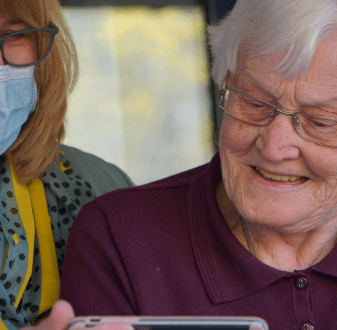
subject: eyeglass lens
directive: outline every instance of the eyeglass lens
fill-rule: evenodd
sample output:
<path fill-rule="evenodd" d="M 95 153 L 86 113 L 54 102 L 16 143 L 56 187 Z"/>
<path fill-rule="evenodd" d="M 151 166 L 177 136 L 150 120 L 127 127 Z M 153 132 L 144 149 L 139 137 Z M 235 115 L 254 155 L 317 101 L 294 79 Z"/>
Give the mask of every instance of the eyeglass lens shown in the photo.
<path fill-rule="evenodd" d="M 29 65 L 34 63 L 41 59 L 47 53 L 51 40 L 51 36 L 49 32 L 43 31 L 35 31 L 31 32 L 26 32 L 16 35 L 5 40 L 4 45 L 3 53 L 4 53 L 5 60 L 8 64 L 23 65 Z"/>
<path fill-rule="evenodd" d="M 248 96 L 245 96 L 238 93 L 227 90 L 222 100 L 222 109 L 229 115 L 246 123 L 258 126 L 268 126 L 273 120 L 279 114 L 276 107 L 260 101 Z M 312 114 L 305 113 L 289 114 L 288 115 L 293 116 L 293 122 L 297 133 L 303 138 L 312 142 L 334 147 L 337 146 L 337 122 L 333 121 L 336 119 L 328 119 L 321 115 L 318 110 Z"/>

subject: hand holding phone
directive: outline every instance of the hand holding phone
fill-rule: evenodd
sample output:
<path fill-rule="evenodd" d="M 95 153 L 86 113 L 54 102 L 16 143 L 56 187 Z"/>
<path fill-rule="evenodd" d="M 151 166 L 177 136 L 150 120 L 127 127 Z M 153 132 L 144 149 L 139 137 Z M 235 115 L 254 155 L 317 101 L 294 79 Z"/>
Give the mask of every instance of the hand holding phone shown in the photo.
<path fill-rule="evenodd" d="M 28 327 L 20 328 L 20 330 L 65 330 L 69 322 L 75 318 L 75 315 L 71 305 L 65 301 L 60 300 L 55 303 L 49 316 L 36 325 Z"/>

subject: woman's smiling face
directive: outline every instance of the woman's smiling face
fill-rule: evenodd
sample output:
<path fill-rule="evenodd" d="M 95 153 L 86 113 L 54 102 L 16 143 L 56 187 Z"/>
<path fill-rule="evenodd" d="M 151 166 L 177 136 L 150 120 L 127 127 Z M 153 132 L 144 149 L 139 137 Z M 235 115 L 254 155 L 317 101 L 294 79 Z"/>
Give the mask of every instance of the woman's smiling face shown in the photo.
<path fill-rule="evenodd" d="M 258 127 L 247 124 L 225 115 L 222 126 L 219 147 L 223 180 L 227 194 L 243 217 L 250 221 L 284 229 L 303 230 L 317 228 L 330 220 L 337 219 L 337 149 L 314 144 L 303 139 L 296 132 L 291 116 L 280 114 L 266 127 Z M 284 111 L 292 113 L 305 111 L 308 107 L 315 105 L 333 114 L 337 113 L 337 42 L 337 36 L 330 36 L 319 44 L 306 75 L 303 74 L 294 79 L 282 80 L 282 76 L 274 72 L 267 72 L 265 69 L 275 57 L 269 55 L 252 59 L 239 58 L 237 70 L 234 75 L 229 75 L 228 87 L 273 104 Z M 287 182 L 287 176 L 298 177 L 294 183 Z"/>

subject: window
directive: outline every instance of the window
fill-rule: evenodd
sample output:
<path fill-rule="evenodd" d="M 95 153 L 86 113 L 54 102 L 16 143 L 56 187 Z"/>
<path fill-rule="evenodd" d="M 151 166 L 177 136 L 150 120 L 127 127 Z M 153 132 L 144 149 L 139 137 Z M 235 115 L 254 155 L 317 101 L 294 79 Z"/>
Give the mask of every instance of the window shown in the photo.
<path fill-rule="evenodd" d="M 209 161 L 214 154 L 213 135 L 212 104 L 209 89 L 209 72 L 205 36 L 206 26 L 202 8 L 192 3 L 187 6 L 159 6 L 160 0 L 154 0 L 158 7 L 144 6 L 106 6 L 107 0 L 94 1 L 104 6 L 90 6 L 89 1 L 73 0 L 73 6 L 64 7 L 66 16 L 72 30 L 80 57 L 80 79 L 70 102 L 67 120 L 65 144 L 76 147 L 82 150 L 96 155 L 122 168 L 136 184 L 142 184 L 160 179 L 203 164 Z"/>

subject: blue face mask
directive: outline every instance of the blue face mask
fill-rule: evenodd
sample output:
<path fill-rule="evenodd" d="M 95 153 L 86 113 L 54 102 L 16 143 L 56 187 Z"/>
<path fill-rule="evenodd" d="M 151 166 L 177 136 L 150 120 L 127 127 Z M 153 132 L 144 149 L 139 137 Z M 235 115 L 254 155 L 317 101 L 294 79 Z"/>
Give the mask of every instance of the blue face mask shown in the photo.
<path fill-rule="evenodd" d="M 15 68 L 7 65 L 5 66 L 0 66 L 0 155 L 2 155 L 16 140 L 21 130 L 22 125 L 26 122 L 29 116 L 36 108 L 38 96 L 37 93 L 37 87 L 35 77 L 35 66 L 24 68 Z"/>

